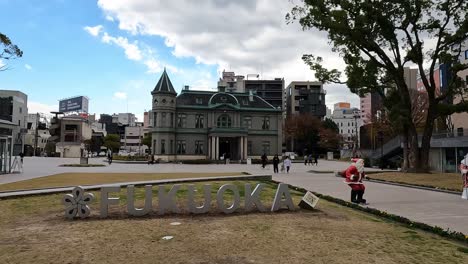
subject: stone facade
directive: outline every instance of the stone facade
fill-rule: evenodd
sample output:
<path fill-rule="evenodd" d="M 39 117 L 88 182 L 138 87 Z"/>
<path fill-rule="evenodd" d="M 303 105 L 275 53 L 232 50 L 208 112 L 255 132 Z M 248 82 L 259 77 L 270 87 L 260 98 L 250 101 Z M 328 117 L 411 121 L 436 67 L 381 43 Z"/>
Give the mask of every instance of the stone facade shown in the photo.
<path fill-rule="evenodd" d="M 152 133 L 152 146 L 151 151 L 156 157 L 166 161 L 179 160 L 207 159 L 218 160 L 224 156 L 234 160 L 244 160 L 248 157 L 258 158 L 264 153 L 270 156 L 281 154 L 282 146 L 282 110 L 274 107 L 258 96 L 244 93 L 233 93 L 198 91 L 183 90 L 181 94 L 177 95 L 165 70 L 153 92 L 152 110 L 150 114 L 150 125 Z"/>

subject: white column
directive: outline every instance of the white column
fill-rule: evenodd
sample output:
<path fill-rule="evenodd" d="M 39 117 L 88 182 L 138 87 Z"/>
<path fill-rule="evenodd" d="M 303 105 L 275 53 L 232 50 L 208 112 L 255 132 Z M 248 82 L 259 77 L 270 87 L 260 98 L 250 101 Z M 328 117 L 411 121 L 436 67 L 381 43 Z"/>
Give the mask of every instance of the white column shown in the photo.
<path fill-rule="evenodd" d="M 248 138 L 246 135 L 244 138 L 244 151 L 245 149 L 244 154 L 244 159 L 247 159 L 248 153 Z"/>
<path fill-rule="evenodd" d="M 215 137 L 215 159 L 218 160 L 219 158 L 219 137 Z"/>
<path fill-rule="evenodd" d="M 243 149 L 244 145 L 244 138 L 242 135 L 239 140 L 240 150 L 240 159 L 243 160 L 244 158 L 244 147 Z"/>
<path fill-rule="evenodd" d="M 211 145 L 212 151 L 211 155 L 212 154 L 211 158 L 214 160 L 216 160 L 216 151 L 215 149 L 216 145 L 215 138 L 213 135 L 211 138 Z"/>
<path fill-rule="evenodd" d="M 207 144 L 207 158 L 210 159 L 211 159 L 211 137 L 208 137 Z"/>

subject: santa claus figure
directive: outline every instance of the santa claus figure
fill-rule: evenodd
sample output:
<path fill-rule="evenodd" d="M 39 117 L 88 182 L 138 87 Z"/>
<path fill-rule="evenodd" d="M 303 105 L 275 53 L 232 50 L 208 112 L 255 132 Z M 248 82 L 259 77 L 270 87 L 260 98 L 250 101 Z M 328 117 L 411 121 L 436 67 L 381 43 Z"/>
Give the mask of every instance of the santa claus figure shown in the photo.
<path fill-rule="evenodd" d="M 463 182 L 462 199 L 468 200 L 468 153 L 461 162 L 459 167 L 462 177 Z"/>
<path fill-rule="evenodd" d="M 355 203 L 359 203 L 366 204 L 366 200 L 363 197 L 365 191 L 365 187 L 362 181 L 365 177 L 364 170 L 364 159 L 352 159 L 353 162 L 350 167 L 348 167 L 344 173 L 345 181 L 351 188 L 351 202 Z"/>

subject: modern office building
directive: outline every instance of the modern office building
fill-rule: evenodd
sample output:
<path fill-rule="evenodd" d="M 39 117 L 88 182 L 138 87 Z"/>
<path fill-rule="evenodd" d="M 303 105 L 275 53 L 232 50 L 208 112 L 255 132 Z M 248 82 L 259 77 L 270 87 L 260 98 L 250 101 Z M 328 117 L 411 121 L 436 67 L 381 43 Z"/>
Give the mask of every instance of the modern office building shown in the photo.
<path fill-rule="evenodd" d="M 275 107 L 257 95 L 246 93 L 233 93 L 183 90 L 178 96 L 165 70 L 153 91 L 152 110 L 150 114 L 150 124 L 152 124 L 152 152 L 156 157 L 166 161 L 180 160 L 201 159 L 220 160 L 223 156 L 235 160 L 245 160 L 249 157 L 260 157 L 264 152 L 268 155 L 281 154 L 282 148 L 282 110 Z M 280 86 L 283 81 L 278 81 Z"/>
<path fill-rule="evenodd" d="M 260 97 L 273 106 L 278 109 L 284 109 L 284 78 L 275 78 L 272 80 L 268 80 L 258 79 L 260 74 L 248 74 L 247 77 L 254 77 L 257 79 L 250 79 L 246 78 L 242 75 L 237 75 L 233 72 L 229 72 L 223 71 L 222 76 L 218 82 L 218 92 L 237 93 L 248 93 L 250 92 Z"/>
<path fill-rule="evenodd" d="M 27 102 L 28 98 L 27 95 L 19 91 L 9 90 L 0 90 L 0 119 L 5 120 L 11 122 L 16 125 L 12 130 L 13 142 L 13 156 L 17 156 L 21 152 L 23 151 L 24 145 L 24 136 L 27 132 L 27 125 L 28 113 Z"/>
<path fill-rule="evenodd" d="M 370 124 L 375 121 L 379 114 L 382 110 L 383 104 L 382 106 L 382 101 L 380 96 L 378 93 L 374 92 L 375 93 L 369 93 L 365 95 L 366 96 L 360 98 L 360 108 L 361 118 L 364 126 L 365 125 Z"/>
<path fill-rule="evenodd" d="M 286 103 L 287 107 L 286 109 L 287 115 L 302 114 L 311 114 L 319 119 L 323 119 L 327 115 L 325 100 L 326 91 L 323 88 L 323 84 L 320 82 L 298 81 L 292 81 L 286 89 Z"/>

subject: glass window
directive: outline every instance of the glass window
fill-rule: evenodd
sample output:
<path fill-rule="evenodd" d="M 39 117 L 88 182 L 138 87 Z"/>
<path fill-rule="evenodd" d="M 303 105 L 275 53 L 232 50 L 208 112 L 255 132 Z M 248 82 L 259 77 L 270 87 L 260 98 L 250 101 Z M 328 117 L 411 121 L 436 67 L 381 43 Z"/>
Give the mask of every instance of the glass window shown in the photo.
<path fill-rule="evenodd" d="M 262 144 L 262 152 L 267 154 L 268 156 L 270 153 L 270 142 L 268 141 L 263 141 Z"/>
<path fill-rule="evenodd" d="M 203 154 L 203 141 L 201 141 L 197 140 L 196 142 L 195 140 L 195 154 Z"/>
<path fill-rule="evenodd" d="M 178 114 L 178 116 L 177 127 L 182 128 L 186 127 L 186 115 L 184 114 Z"/>
<path fill-rule="evenodd" d="M 153 121 L 153 127 L 157 127 L 157 116 L 158 116 L 157 112 L 154 112 Z"/>
<path fill-rule="evenodd" d="M 243 127 L 246 128 L 250 128 L 248 129 L 252 128 L 252 118 L 250 117 L 244 117 L 244 122 Z"/>
<path fill-rule="evenodd" d="M 165 127 L 166 125 L 166 113 L 161 113 L 161 127 Z"/>
<path fill-rule="evenodd" d="M 204 116 L 200 114 L 196 115 L 196 126 L 194 127 L 199 128 L 204 128 Z"/>
<path fill-rule="evenodd" d="M 21 115 L 22 111 L 22 107 L 19 107 L 19 112 Z"/>
<path fill-rule="evenodd" d="M 270 128 L 270 118 L 268 117 L 264 117 L 262 127 L 263 130 L 269 130 Z"/>
<path fill-rule="evenodd" d="M 169 144 L 170 151 L 169 149 L 170 153 L 168 154 L 173 154 L 173 140 L 170 140 L 170 146 Z"/>
<path fill-rule="evenodd" d="M 247 146 L 247 153 L 248 155 L 252 155 L 252 141 L 248 141 Z"/>
<path fill-rule="evenodd" d="M 177 142 L 177 154 L 185 154 L 186 152 L 186 144 L 185 140 L 180 140 L 178 141 Z"/>
<path fill-rule="evenodd" d="M 198 98 L 200 97 L 196 98 L 196 104 L 202 104 L 203 103 L 202 98 Z"/>
<path fill-rule="evenodd" d="M 161 140 L 161 154 L 165 154 L 165 140 Z"/>
<path fill-rule="evenodd" d="M 231 126 L 231 118 L 227 115 L 222 115 L 218 117 L 217 122 L 217 127 L 226 128 L 230 128 Z"/>
<path fill-rule="evenodd" d="M 170 127 L 173 128 L 174 122 L 174 114 L 172 113 L 170 113 Z"/>
<path fill-rule="evenodd" d="M 465 50 L 465 59 L 468 59 L 468 50 Z"/>

